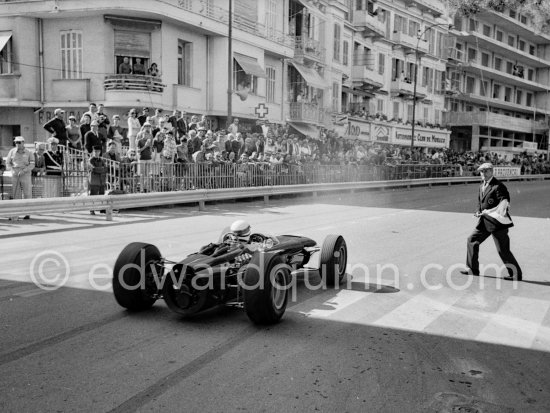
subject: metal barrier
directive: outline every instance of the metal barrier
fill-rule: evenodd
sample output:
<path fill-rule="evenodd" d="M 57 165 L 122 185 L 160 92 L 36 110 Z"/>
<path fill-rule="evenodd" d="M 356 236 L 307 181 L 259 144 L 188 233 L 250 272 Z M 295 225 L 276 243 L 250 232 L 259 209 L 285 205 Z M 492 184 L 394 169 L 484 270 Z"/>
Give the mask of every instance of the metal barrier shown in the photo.
<path fill-rule="evenodd" d="M 406 187 L 461 184 L 478 183 L 480 177 L 449 177 L 447 178 L 431 178 L 395 180 L 360 182 L 346 182 L 315 184 L 307 184 L 216 189 L 200 189 L 192 191 L 179 191 L 155 193 L 136 193 L 116 196 L 110 195 L 81 197 L 17 200 L 5 202 L 0 202 L 0 216 L 12 216 L 42 214 L 54 212 L 58 213 L 85 210 L 105 210 L 107 220 L 112 220 L 112 214 L 113 210 L 166 205 L 198 203 L 201 210 L 205 208 L 205 202 L 231 199 L 254 198 L 263 197 L 264 202 L 268 202 L 270 196 L 311 193 L 315 196 L 320 192 L 349 191 Z M 550 174 L 515 177 L 500 178 L 505 181 L 550 179 Z"/>

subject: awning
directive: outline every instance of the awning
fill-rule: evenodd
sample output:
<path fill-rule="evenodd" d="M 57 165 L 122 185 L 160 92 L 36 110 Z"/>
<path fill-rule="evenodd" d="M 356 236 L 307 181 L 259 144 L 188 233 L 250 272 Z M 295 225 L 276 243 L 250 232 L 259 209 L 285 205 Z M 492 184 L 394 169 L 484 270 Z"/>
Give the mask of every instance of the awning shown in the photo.
<path fill-rule="evenodd" d="M 12 36 L 12 32 L 11 31 L 9 32 L 0 32 L 0 52 L 4 48 Z"/>
<path fill-rule="evenodd" d="M 318 139 L 319 137 L 319 128 L 309 124 L 289 122 L 290 126 L 297 130 L 300 133 L 311 138 Z"/>
<path fill-rule="evenodd" d="M 308 85 L 317 88 L 321 89 L 325 89 L 329 87 L 329 86 L 316 70 L 313 69 L 294 62 L 290 62 L 296 69 L 304 79 Z"/>
<path fill-rule="evenodd" d="M 238 63 L 246 74 L 255 76 L 261 78 L 267 78 L 264 70 L 258 63 L 256 59 L 236 53 L 235 52 L 234 58 Z"/>

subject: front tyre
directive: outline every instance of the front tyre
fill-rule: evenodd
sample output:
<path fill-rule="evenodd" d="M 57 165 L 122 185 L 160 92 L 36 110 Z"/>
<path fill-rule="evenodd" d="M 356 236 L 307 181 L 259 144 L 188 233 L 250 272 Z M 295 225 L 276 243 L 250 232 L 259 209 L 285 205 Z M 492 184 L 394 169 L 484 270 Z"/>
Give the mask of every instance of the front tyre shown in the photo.
<path fill-rule="evenodd" d="M 148 309 L 155 303 L 157 291 L 155 280 L 155 275 L 159 280 L 162 276 L 162 267 L 156 265 L 161 261 L 161 256 L 160 252 L 156 246 L 145 243 L 134 242 L 127 245 L 119 255 L 114 266 L 113 277 L 113 290 L 115 298 L 119 305 L 126 308 L 131 311 L 142 311 Z"/>
<path fill-rule="evenodd" d="M 334 286 L 340 283 L 345 275 L 347 264 L 347 246 L 343 237 L 339 235 L 335 235 L 331 234 L 326 237 L 323 243 L 321 251 L 320 264 L 319 272 L 323 281 L 328 286 Z"/>
<path fill-rule="evenodd" d="M 244 285 L 243 289 L 244 307 L 247 315 L 252 322 L 256 324 L 268 325 L 279 322 L 285 311 L 287 306 L 291 275 L 290 274 L 290 267 L 286 264 L 281 256 L 267 256 L 262 253 L 256 253 L 248 265 L 244 277 Z"/>

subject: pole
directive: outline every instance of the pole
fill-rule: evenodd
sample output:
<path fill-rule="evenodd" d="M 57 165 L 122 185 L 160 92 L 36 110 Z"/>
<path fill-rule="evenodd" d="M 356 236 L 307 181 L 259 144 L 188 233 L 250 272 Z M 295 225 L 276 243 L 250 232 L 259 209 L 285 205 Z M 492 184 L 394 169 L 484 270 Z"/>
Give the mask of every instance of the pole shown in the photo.
<path fill-rule="evenodd" d="M 413 97 L 413 109 L 412 118 L 411 139 L 411 161 L 412 158 L 414 147 L 415 121 L 416 123 L 416 106 L 417 84 L 418 76 L 419 60 L 418 47 L 420 35 L 417 42 L 417 46 L 415 51 L 416 59 L 415 63 L 416 63 L 414 70 L 414 74 Z"/>
<path fill-rule="evenodd" d="M 228 79 L 227 102 L 227 126 L 231 125 L 232 119 L 232 96 L 233 92 L 232 88 L 233 68 L 233 63 L 232 40 L 232 28 L 233 0 L 229 0 L 229 7 L 228 30 Z"/>

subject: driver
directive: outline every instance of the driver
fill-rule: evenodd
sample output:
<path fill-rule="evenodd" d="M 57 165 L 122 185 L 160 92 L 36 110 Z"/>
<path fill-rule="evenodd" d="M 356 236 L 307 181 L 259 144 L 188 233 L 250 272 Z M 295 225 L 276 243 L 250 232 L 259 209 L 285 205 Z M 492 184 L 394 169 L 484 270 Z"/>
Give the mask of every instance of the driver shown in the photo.
<path fill-rule="evenodd" d="M 237 240 L 244 243 L 250 243 L 251 228 L 250 224 L 246 221 L 242 220 L 238 220 L 233 222 L 230 227 L 230 231 L 236 236 Z"/>

